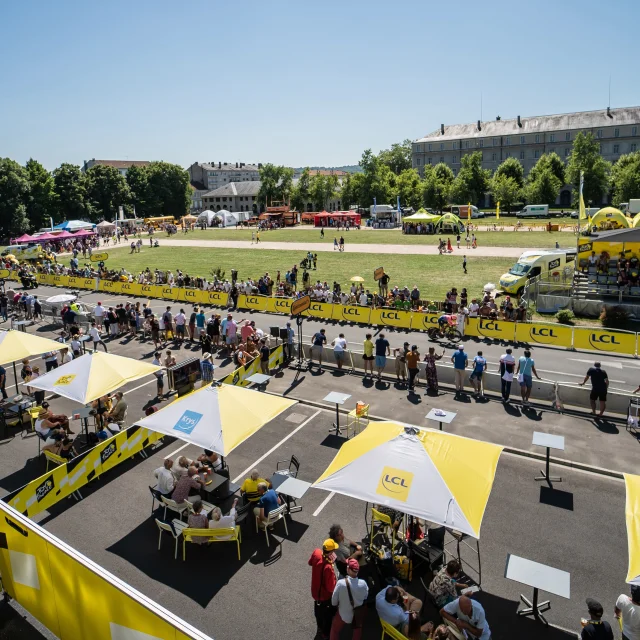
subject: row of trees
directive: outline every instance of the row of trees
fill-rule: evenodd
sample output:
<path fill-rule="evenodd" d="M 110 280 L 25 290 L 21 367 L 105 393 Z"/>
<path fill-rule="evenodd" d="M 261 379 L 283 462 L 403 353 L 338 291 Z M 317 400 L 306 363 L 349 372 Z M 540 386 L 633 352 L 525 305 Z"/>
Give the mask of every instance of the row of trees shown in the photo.
<path fill-rule="evenodd" d="M 49 226 L 51 218 L 55 224 L 65 220 L 82 219 L 97 222 L 103 219 L 114 220 L 121 205 L 129 216 L 135 209 L 137 217 L 162 216 L 168 215 L 181 216 L 187 212 L 190 204 L 191 190 L 188 172 L 177 165 L 163 162 L 155 162 L 145 167 L 131 166 L 125 178 L 115 167 L 95 165 L 83 173 L 79 166 L 65 163 L 50 173 L 38 161 L 31 159 L 23 166 L 8 158 L 1 158 L 0 163 L 0 237 L 15 236 Z"/>

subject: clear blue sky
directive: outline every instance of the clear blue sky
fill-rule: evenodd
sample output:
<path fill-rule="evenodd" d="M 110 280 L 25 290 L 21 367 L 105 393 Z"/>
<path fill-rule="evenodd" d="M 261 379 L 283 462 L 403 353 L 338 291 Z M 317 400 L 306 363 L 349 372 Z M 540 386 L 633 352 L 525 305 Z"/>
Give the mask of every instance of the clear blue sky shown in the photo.
<path fill-rule="evenodd" d="M 111 0 L 104 2 L 32 0 L 0 2 L 0 154 L 23 162 L 33 156 L 51 170 L 63 161 L 79 164 L 89 158 L 166 160 L 186 166 L 196 161 L 272 162 L 291 166 L 356 164 L 365 147 L 377 151 L 403 139 L 420 137 L 441 125 L 478 120 L 483 92 L 483 119 L 567 112 L 607 107 L 609 74 L 612 78 L 611 106 L 640 105 L 639 47 L 640 1 L 540 0 L 529 3 L 499 0 L 483 3 L 466 0 L 456 2 L 351 0 L 315 2 L 304 0 L 239 1 Z"/>

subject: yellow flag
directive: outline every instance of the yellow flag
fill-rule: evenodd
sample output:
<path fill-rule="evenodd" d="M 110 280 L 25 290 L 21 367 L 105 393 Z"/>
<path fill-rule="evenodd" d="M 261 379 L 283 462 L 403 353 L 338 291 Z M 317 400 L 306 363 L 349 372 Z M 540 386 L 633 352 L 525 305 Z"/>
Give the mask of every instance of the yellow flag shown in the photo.
<path fill-rule="evenodd" d="M 579 201 L 579 220 L 586 220 L 587 218 L 583 194 L 584 176 L 584 172 L 581 172 L 580 177 Z"/>
<path fill-rule="evenodd" d="M 500 204 L 499 200 L 496 204 L 496 220 L 499 220 L 500 214 Z"/>
<path fill-rule="evenodd" d="M 471 203 L 469 203 L 468 206 L 467 218 L 469 222 L 471 219 Z"/>

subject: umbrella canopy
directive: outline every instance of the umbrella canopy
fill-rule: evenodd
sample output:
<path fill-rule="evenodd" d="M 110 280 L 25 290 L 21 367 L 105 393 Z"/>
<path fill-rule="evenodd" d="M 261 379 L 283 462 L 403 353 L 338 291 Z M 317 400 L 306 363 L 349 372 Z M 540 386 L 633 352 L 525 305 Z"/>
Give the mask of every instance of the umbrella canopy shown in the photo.
<path fill-rule="evenodd" d="M 75 237 L 73 234 L 68 231 L 64 230 L 63 231 L 53 234 L 54 239 L 60 239 L 71 238 Z"/>
<path fill-rule="evenodd" d="M 364 431 L 344 444 L 322 476 L 314 483 L 314 487 L 339 493 L 378 504 L 461 531 L 475 538 L 479 538 L 481 523 L 494 480 L 495 470 L 503 447 L 442 432 L 394 422 L 372 422 Z"/>
<path fill-rule="evenodd" d="M 231 385 L 208 386 L 177 400 L 163 409 L 137 422 L 136 424 L 180 439 L 225 456 L 257 431 L 268 422 L 296 403 L 296 401 Z"/>
<path fill-rule="evenodd" d="M 70 294 L 61 294 L 50 297 L 44 301 L 52 304 L 58 303 L 62 303 L 75 301 L 77 298 L 77 296 Z"/>
<path fill-rule="evenodd" d="M 355 282 L 364 282 L 364 278 L 363 278 L 359 276 L 353 276 L 351 279 L 350 277 L 350 281 Z"/>
<path fill-rule="evenodd" d="M 76 237 L 90 236 L 95 235 L 95 232 L 86 230 L 87 229 L 81 229 L 81 230 L 74 233 L 73 235 Z"/>
<path fill-rule="evenodd" d="M 0 331 L 0 364 L 5 364 L 11 362 L 15 362 L 33 356 L 52 351 L 56 351 L 65 347 L 64 344 L 45 338 L 16 330 Z"/>
<path fill-rule="evenodd" d="M 636 228 L 640 226 L 640 212 L 633 217 L 631 224 L 631 227 Z"/>
<path fill-rule="evenodd" d="M 625 511 L 628 541 L 629 564 L 626 582 L 636 585 L 640 585 L 640 475 L 624 474 L 626 489 L 626 507 Z"/>
<path fill-rule="evenodd" d="M 92 223 L 79 220 L 71 220 L 69 221 L 65 221 L 53 227 L 54 230 L 58 230 L 60 229 L 70 231 L 76 231 L 80 229 L 92 229 L 95 225 Z"/>
<path fill-rule="evenodd" d="M 160 367 L 133 359 L 107 353 L 96 352 L 79 357 L 47 374 L 40 376 L 28 385 L 42 390 L 49 391 L 73 400 L 82 404 L 86 404 L 102 396 L 112 392 L 128 382 L 133 381 L 156 372 Z"/>

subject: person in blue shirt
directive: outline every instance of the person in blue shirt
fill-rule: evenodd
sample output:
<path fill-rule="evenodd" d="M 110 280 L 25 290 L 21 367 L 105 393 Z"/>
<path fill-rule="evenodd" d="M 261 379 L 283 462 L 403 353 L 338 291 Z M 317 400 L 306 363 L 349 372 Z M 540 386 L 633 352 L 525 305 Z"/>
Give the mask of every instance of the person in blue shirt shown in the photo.
<path fill-rule="evenodd" d="M 519 358 L 517 372 L 518 378 L 521 388 L 521 393 L 523 404 L 523 406 L 528 406 L 532 387 L 532 373 L 539 379 L 541 378 L 537 373 L 534 361 L 531 357 L 531 352 L 528 350 L 524 350 L 524 356 Z"/>
<path fill-rule="evenodd" d="M 258 521 L 258 525 L 264 527 L 267 519 L 270 512 L 278 508 L 281 502 L 279 497 L 273 489 L 269 489 L 266 483 L 262 482 L 258 484 L 257 489 L 261 496 L 257 503 L 257 505 L 254 509 L 254 514 Z"/>
<path fill-rule="evenodd" d="M 465 633 L 466 637 L 482 640 L 490 640 L 491 634 L 482 605 L 464 595 L 446 605 L 439 611 L 442 618 L 454 624 L 460 631 Z"/>
<path fill-rule="evenodd" d="M 470 376 L 471 382 L 474 388 L 474 395 L 478 397 L 482 397 L 482 377 L 483 373 L 486 369 L 487 365 L 486 359 L 482 356 L 482 351 L 478 351 L 472 362 L 473 366 L 473 370 Z"/>
<path fill-rule="evenodd" d="M 322 358 L 323 348 L 327 342 L 326 333 L 326 329 L 322 329 L 313 335 L 312 340 L 312 344 L 310 361 L 310 365 L 314 364 L 313 363 L 313 357 L 314 351 L 317 355 L 318 359 L 319 371 L 322 372 Z"/>
<path fill-rule="evenodd" d="M 464 348 L 461 344 L 451 357 L 452 364 L 454 364 L 456 396 L 464 390 L 464 376 L 465 370 L 468 364 L 468 355 L 464 352 Z"/>

